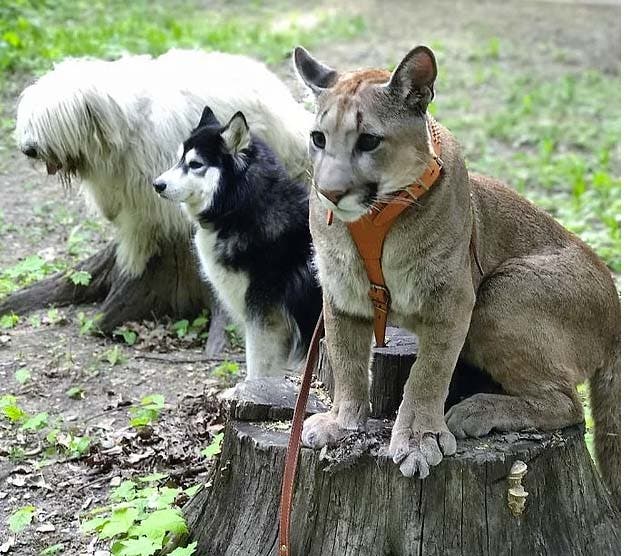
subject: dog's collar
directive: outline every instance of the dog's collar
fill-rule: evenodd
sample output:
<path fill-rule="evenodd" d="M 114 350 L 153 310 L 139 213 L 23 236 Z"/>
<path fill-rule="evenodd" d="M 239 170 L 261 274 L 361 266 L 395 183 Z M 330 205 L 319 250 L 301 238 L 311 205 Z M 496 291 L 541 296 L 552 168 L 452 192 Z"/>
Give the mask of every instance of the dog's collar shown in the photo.
<path fill-rule="evenodd" d="M 381 263 L 384 241 L 392 225 L 401 214 L 416 201 L 426 194 L 439 178 L 443 165 L 440 155 L 441 149 L 440 131 L 437 122 L 432 118 L 428 118 L 428 126 L 434 153 L 425 170 L 418 180 L 403 190 L 399 191 L 390 201 L 375 204 L 372 211 L 354 222 L 346 224 L 363 262 L 370 283 L 369 296 L 373 305 L 374 321 L 374 332 L 377 347 L 385 347 L 385 332 L 391 299 L 389 290 L 386 286 Z M 328 226 L 332 223 L 333 213 L 328 211 Z"/>

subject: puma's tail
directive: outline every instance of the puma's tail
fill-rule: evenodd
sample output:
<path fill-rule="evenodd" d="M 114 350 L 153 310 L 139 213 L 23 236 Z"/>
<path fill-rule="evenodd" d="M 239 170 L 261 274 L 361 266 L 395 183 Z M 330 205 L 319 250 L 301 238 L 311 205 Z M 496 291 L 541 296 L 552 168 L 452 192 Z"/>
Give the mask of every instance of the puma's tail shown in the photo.
<path fill-rule="evenodd" d="M 620 499 L 620 379 L 620 356 L 619 348 L 611 363 L 599 369 L 590 380 L 590 391 L 592 412 L 595 424 L 595 442 L 596 454 L 600 471 L 605 482 L 619 507 Z"/>

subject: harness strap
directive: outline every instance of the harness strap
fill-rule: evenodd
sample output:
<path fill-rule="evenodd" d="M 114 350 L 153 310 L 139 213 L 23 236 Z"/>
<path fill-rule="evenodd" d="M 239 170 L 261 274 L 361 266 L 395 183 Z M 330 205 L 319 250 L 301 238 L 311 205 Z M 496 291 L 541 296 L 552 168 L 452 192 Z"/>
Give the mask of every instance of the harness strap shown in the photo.
<path fill-rule="evenodd" d="M 371 213 L 363 216 L 355 222 L 347 223 L 351 236 L 363 261 L 370 284 L 368 295 L 373 305 L 374 315 L 374 331 L 376 347 L 385 347 L 385 333 L 391 301 L 390 293 L 386 286 L 381 263 L 384 241 L 390 229 L 400 214 L 428 192 L 430 188 L 437 180 L 441 172 L 443 165 L 440 158 L 441 148 L 438 125 L 433 119 L 429 119 L 428 124 L 435 156 L 430 160 L 424 172 L 417 181 L 393 197 L 392 201 L 385 203 L 376 203 Z M 328 214 L 328 224 L 332 222 Z"/>

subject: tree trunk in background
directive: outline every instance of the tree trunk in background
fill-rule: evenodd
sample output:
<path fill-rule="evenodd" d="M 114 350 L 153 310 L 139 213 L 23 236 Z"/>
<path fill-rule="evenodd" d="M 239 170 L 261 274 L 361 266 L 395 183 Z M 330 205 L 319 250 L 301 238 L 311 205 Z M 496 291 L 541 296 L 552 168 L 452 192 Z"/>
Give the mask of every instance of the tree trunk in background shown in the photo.
<path fill-rule="evenodd" d="M 13 312 L 19 315 L 52 306 L 58 307 L 73 304 L 100 303 L 99 311 L 104 315 L 98 324 L 103 332 L 109 334 L 126 322 L 147 319 L 156 319 L 167 316 L 173 319 L 195 318 L 204 310 L 212 311 L 212 316 L 206 348 L 209 355 L 218 354 L 225 346 L 225 334 L 226 316 L 218 303 L 214 299 L 210 288 L 200 277 L 197 263 L 188 244 L 171 242 L 163 245 L 160 254 L 153 256 L 148 262 L 144 273 L 138 277 L 130 277 L 120 271 L 116 264 L 114 242 L 110 242 L 106 247 L 77 265 L 75 269 L 89 272 L 91 280 L 88 286 L 74 285 L 63 271 L 16 292 L 0 301 L 0 315 Z"/>

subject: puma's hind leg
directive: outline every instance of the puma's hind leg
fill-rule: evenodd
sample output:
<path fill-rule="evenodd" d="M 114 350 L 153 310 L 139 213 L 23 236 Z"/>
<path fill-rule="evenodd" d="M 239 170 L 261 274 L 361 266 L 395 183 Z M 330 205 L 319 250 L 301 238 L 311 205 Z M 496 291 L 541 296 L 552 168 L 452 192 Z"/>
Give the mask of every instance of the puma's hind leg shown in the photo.
<path fill-rule="evenodd" d="M 608 355 L 610 343 L 609 300 L 600 285 L 601 277 L 596 268 L 579 259 L 578 251 L 509 260 L 497 273 L 487 278 L 479 289 L 470 327 L 462 356 L 475 365 L 485 370 L 502 388 L 505 394 L 475 394 L 449 409 L 445 417 L 450 430 L 458 437 L 487 435 L 491 430 L 516 431 L 528 428 L 550 430 L 583 422 L 583 408 L 575 386 L 589 377 Z M 570 268 L 577 268 L 576 275 L 570 273 Z M 595 318 L 602 313 L 606 318 Z"/>

